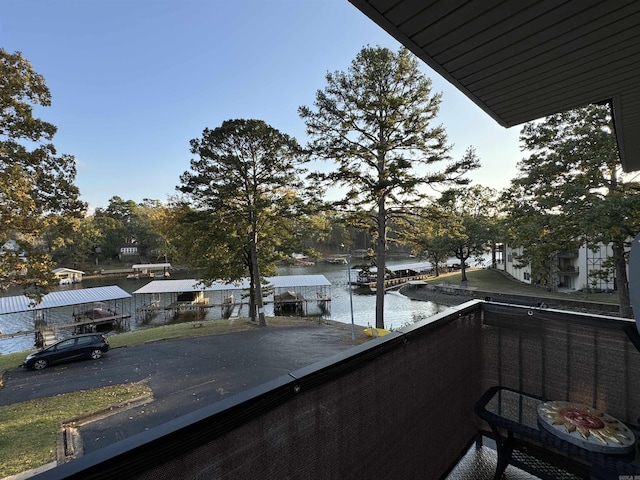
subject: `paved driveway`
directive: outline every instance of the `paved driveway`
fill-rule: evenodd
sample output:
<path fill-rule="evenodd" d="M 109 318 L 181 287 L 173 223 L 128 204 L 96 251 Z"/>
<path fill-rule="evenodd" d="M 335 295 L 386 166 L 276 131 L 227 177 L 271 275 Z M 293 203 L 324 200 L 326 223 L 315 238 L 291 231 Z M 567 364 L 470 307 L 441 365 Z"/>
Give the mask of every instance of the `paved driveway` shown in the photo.
<path fill-rule="evenodd" d="M 83 361 L 55 366 L 39 371 L 16 370 L 10 371 L 0 392 L 0 405 L 9 404 L 78 390 L 147 379 L 155 400 L 145 405 L 124 411 L 89 424 L 80 429 L 86 453 L 118 440 L 148 429 L 231 395 L 286 374 L 297 369 L 351 348 L 349 331 L 329 326 L 306 326 L 285 328 L 261 329 L 215 336 L 158 342 L 137 347 L 114 349 L 97 361 Z"/>

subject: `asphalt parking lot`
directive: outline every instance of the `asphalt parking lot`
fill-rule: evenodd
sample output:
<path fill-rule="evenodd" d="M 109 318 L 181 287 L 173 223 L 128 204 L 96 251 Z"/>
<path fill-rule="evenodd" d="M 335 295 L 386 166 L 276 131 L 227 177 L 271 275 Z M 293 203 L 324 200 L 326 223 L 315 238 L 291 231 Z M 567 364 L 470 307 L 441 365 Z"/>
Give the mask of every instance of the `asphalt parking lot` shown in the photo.
<path fill-rule="evenodd" d="M 112 349 L 98 361 L 88 360 L 59 365 L 36 371 L 17 368 L 8 372 L 0 393 L 0 405 L 4 405 L 74 391 L 116 384 L 146 380 L 153 391 L 154 400 L 142 405 L 90 423 L 80 428 L 85 453 L 151 428 L 224 398 L 351 348 L 350 331 L 326 325 L 251 330 L 215 336 L 178 340 L 169 340 L 128 348 Z"/>

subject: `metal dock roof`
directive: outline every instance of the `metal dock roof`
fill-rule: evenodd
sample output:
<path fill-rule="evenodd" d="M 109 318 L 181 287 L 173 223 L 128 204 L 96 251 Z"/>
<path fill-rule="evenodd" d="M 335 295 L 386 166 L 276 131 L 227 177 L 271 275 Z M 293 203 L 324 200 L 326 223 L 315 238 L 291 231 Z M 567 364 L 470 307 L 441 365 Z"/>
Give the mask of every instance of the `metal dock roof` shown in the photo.
<path fill-rule="evenodd" d="M 132 265 L 132 269 L 135 270 L 142 270 L 146 269 L 153 270 L 163 269 L 167 269 L 171 268 L 171 264 L 169 263 L 156 263 L 154 264 L 136 264 Z"/>
<path fill-rule="evenodd" d="M 205 286 L 200 280 L 192 279 L 186 279 L 182 280 L 154 280 L 132 293 L 135 294 L 149 294 L 164 293 L 187 292 L 199 290 L 206 291 L 218 291 L 248 289 L 250 284 L 246 279 L 240 282 L 234 283 L 226 283 L 218 282 L 214 283 L 210 286 Z M 331 286 L 331 284 L 324 275 L 290 275 L 286 276 L 281 276 L 267 277 L 268 284 L 275 288 L 317 287 L 324 286 Z"/>
<path fill-rule="evenodd" d="M 325 286 L 331 286 L 331 284 L 325 276 L 320 274 L 316 275 L 295 275 L 281 276 L 267 277 L 268 281 L 273 287 L 278 288 L 312 287 Z"/>
<path fill-rule="evenodd" d="M 172 280 L 154 280 L 132 293 L 139 294 L 143 293 L 147 294 L 183 292 L 215 290 L 214 286 L 206 287 L 200 280 L 192 279 L 176 279 Z"/>
<path fill-rule="evenodd" d="M 387 265 L 386 269 L 392 272 L 397 272 L 403 270 L 413 270 L 418 272 L 432 269 L 433 266 L 431 262 L 426 261 L 424 262 L 418 262 L 402 264 Z M 368 269 L 371 273 L 377 272 L 377 267 L 373 266 Z"/>
<path fill-rule="evenodd" d="M 90 288 L 51 292 L 44 296 L 40 304 L 34 305 L 33 301 L 25 296 L 0 297 L 0 315 L 7 314 L 75 305 L 121 299 L 131 298 L 131 295 L 117 286 L 103 286 Z"/>

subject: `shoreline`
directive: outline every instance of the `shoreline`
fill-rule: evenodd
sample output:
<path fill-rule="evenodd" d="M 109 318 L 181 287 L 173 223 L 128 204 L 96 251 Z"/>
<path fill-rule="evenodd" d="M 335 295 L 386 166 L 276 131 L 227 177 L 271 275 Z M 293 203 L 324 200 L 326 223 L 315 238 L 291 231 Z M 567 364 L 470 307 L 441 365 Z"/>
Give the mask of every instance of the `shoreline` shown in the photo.
<path fill-rule="evenodd" d="M 432 285 L 420 288 L 406 285 L 399 289 L 399 293 L 413 300 L 420 301 L 429 301 L 448 306 L 457 306 L 470 300 L 477 299 L 481 300 L 486 299 L 501 303 L 507 303 L 526 306 L 559 309 L 564 310 L 568 309 L 572 311 L 607 316 L 619 316 L 619 305 L 584 301 L 575 299 L 539 296 L 533 297 L 529 295 L 488 292 L 476 290 L 469 290 L 462 288 L 441 287 Z"/>
<path fill-rule="evenodd" d="M 401 294 L 414 301 L 430 301 L 439 304 L 449 306 L 456 306 L 475 298 L 473 295 L 467 295 L 462 293 L 458 294 L 450 294 L 439 292 L 434 289 L 420 288 L 412 288 L 411 286 L 405 285 L 398 290 Z"/>

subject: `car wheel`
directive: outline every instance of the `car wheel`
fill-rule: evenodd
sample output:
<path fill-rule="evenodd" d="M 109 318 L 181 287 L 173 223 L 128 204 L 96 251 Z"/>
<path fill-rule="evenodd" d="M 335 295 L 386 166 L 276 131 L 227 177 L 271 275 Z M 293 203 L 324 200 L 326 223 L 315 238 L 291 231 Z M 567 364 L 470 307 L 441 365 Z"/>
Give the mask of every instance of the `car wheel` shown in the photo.
<path fill-rule="evenodd" d="M 103 353 L 102 350 L 98 349 L 95 349 L 91 351 L 90 357 L 95 360 L 101 358 Z"/>
<path fill-rule="evenodd" d="M 48 361 L 45 359 L 39 359 L 34 362 L 33 367 L 34 369 L 38 370 L 46 368 L 48 365 Z"/>

